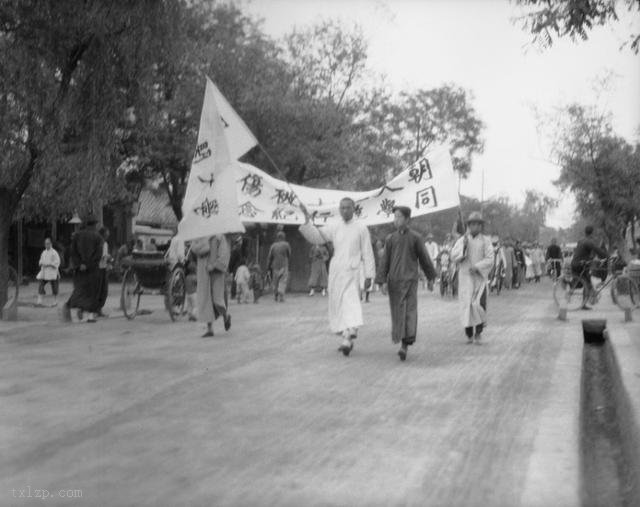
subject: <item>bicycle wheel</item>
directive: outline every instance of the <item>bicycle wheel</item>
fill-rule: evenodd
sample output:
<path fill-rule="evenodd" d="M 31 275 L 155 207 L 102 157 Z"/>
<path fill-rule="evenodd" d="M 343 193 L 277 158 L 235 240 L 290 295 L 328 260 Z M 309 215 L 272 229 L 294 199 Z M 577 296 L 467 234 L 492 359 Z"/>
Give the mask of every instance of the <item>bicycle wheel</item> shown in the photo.
<path fill-rule="evenodd" d="M 619 275 L 612 280 L 611 287 L 611 296 L 614 303 L 623 310 L 634 308 L 640 305 L 640 292 L 635 282 L 631 278 L 626 275 Z"/>
<path fill-rule="evenodd" d="M 170 278 L 165 296 L 165 306 L 173 322 L 183 315 L 186 297 L 186 287 L 184 271 L 181 269 L 174 269 L 170 276 Z"/>
<path fill-rule="evenodd" d="M 554 285 L 553 294 L 554 301 L 558 307 L 565 307 L 569 311 L 580 309 L 586 303 L 586 289 L 588 286 L 586 281 L 582 277 L 574 276 L 570 278 L 560 277 Z"/>
<path fill-rule="evenodd" d="M 130 268 L 124 273 L 121 294 L 121 307 L 127 319 L 131 320 L 136 316 L 139 306 L 141 294 L 141 289 L 136 276 L 132 268 Z"/>

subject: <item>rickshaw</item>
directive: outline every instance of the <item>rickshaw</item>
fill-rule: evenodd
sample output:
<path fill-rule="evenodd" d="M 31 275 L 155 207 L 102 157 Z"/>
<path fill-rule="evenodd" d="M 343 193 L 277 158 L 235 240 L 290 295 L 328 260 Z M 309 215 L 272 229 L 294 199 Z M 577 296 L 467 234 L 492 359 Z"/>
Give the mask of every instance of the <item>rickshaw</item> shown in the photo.
<path fill-rule="evenodd" d="M 121 295 L 121 307 L 126 317 L 131 320 L 135 318 L 139 311 L 140 299 L 143 294 L 159 294 L 164 296 L 165 307 L 172 321 L 175 321 L 183 316 L 186 297 L 185 271 L 184 266 L 180 263 L 173 264 L 167 260 L 164 252 L 133 251 L 131 256 L 126 257 L 123 261 L 123 266 L 125 270 L 123 277 Z"/>

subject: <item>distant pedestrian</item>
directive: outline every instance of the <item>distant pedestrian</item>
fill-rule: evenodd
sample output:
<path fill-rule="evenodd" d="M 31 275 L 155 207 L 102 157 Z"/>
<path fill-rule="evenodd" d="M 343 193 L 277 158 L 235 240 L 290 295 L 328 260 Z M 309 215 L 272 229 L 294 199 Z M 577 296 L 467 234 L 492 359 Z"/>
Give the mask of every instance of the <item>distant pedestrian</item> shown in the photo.
<path fill-rule="evenodd" d="M 539 283 L 543 273 L 544 259 L 544 255 L 538 243 L 534 243 L 534 244 L 531 250 L 531 256 L 532 266 L 534 277 L 535 283 Z"/>
<path fill-rule="evenodd" d="M 560 276 L 562 268 L 562 261 L 563 257 L 561 248 L 557 243 L 557 238 L 552 238 L 551 242 L 546 251 L 545 255 L 545 259 L 548 264 L 548 273 L 554 280 Z"/>
<path fill-rule="evenodd" d="M 250 279 L 251 275 L 244 259 L 241 259 L 236 269 L 236 272 L 234 278 L 236 285 L 236 294 L 238 304 L 245 303 L 249 303 L 252 298 L 250 284 Z"/>
<path fill-rule="evenodd" d="M 264 285 L 263 274 L 259 264 L 255 261 L 249 268 L 251 276 L 250 277 L 250 287 L 253 293 L 253 300 L 254 304 L 258 302 L 263 293 Z"/>
<path fill-rule="evenodd" d="M 309 296 L 314 296 L 316 289 L 320 290 L 323 296 L 326 296 L 327 279 L 328 277 L 326 263 L 329 257 L 329 253 L 325 245 L 312 245 L 310 251 L 309 256 L 311 264 L 310 277 L 309 275 L 308 286 L 310 290 Z"/>
<path fill-rule="evenodd" d="M 505 272 L 504 287 L 508 289 L 513 288 L 514 280 L 514 275 L 515 257 L 513 245 L 510 239 L 505 242 L 504 252 L 505 262 Z"/>
<path fill-rule="evenodd" d="M 411 210 L 403 205 L 393 208 L 396 231 L 388 236 L 385 241 L 385 253 L 376 277 L 377 283 L 381 284 L 383 295 L 388 293 L 391 311 L 392 327 L 391 341 L 395 344 L 402 343 L 398 355 L 403 362 L 406 358 L 409 346 L 415 343 L 417 328 L 417 303 L 418 271 L 420 266 L 428 282 L 429 290 L 433 290 L 433 285 L 436 274 L 432 262 L 419 234 L 409 228 Z"/>
<path fill-rule="evenodd" d="M 197 321 L 197 258 L 190 250 L 187 256 L 186 255 L 184 268 L 185 274 L 186 311 L 189 321 Z"/>
<path fill-rule="evenodd" d="M 513 274 L 514 282 L 513 284 L 514 288 L 519 288 L 524 280 L 526 265 L 525 255 L 522 247 L 520 241 L 516 240 L 514 248 L 514 257 L 515 261 Z"/>
<path fill-rule="evenodd" d="M 268 256 L 267 266 L 271 274 L 274 291 L 274 298 L 276 302 L 284 302 L 284 293 L 285 295 L 289 274 L 289 265 L 291 254 L 291 248 L 283 231 L 279 231 L 276 236 L 276 241 L 271 245 Z"/>
<path fill-rule="evenodd" d="M 108 277 L 113 265 L 113 260 L 109 250 L 109 243 L 110 231 L 106 228 L 102 227 L 99 231 L 100 236 L 103 238 L 103 243 L 102 256 L 99 265 L 100 276 L 99 293 L 99 299 L 97 316 L 102 317 L 109 317 L 103 311 L 104 306 L 108 297 L 109 285 Z"/>
<path fill-rule="evenodd" d="M 438 257 L 440 250 L 438 243 L 434 241 L 434 236 L 430 231 L 426 236 L 426 240 L 425 245 L 427 253 L 429 254 L 429 258 L 433 261 Z"/>
<path fill-rule="evenodd" d="M 74 287 L 73 291 L 65 306 L 65 312 L 69 311 L 72 322 L 95 322 L 96 314 L 100 307 L 100 280 L 101 275 L 99 267 L 103 254 L 103 240 L 96 230 L 97 220 L 91 214 L 85 221 L 85 227 L 73 235 L 70 250 L 70 258 L 74 271 L 73 283 Z"/>
<path fill-rule="evenodd" d="M 225 331 L 231 327 L 231 316 L 228 311 L 225 278 L 228 268 L 230 256 L 230 247 L 227 238 L 221 234 L 192 241 L 191 249 L 197 257 L 197 289 L 198 319 L 207 323 L 207 329 L 202 338 L 214 336 L 212 325 L 214 320 L 222 315 Z"/>
<path fill-rule="evenodd" d="M 40 269 L 36 277 L 39 282 L 37 301 L 37 306 L 44 306 L 43 299 L 45 295 L 45 287 L 47 283 L 51 285 L 53 300 L 52 306 L 56 306 L 59 287 L 59 277 L 60 279 L 59 269 L 61 261 L 59 254 L 52 246 L 52 242 L 50 238 L 45 238 L 45 248 L 42 252 L 40 257 L 39 264 Z"/>
<path fill-rule="evenodd" d="M 493 251 L 490 239 L 482 234 L 484 221 L 480 212 L 472 212 L 469 216 L 467 222 L 467 231 L 455 244 L 452 253 L 452 260 L 459 264 L 459 296 L 461 316 L 461 320 L 467 339 L 467 343 L 473 343 L 474 339 L 479 345 L 486 320 L 487 302 L 487 281 L 489 272 L 493 264 Z"/>

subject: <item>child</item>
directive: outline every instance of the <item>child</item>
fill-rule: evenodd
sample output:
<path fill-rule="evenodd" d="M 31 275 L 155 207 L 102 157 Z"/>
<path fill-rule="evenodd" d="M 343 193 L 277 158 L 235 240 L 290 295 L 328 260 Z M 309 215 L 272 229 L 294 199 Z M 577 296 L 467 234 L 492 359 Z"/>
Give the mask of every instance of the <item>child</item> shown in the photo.
<path fill-rule="evenodd" d="M 245 259 L 241 259 L 237 268 L 235 276 L 236 288 L 236 292 L 237 300 L 239 304 L 244 303 L 249 303 L 250 294 L 251 290 L 249 284 L 251 275 L 246 263 Z"/>
<path fill-rule="evenodd" d="M 188 314 L 189 321 L 197 321 L 196 313 L 197 303 L 196 299 L 197 287 L 197 260 L 194 254 L 190 252 L 185 261 L 185 280 L 186 302 L 186 310 Z"/>
<path fill-rule="evenodd" d="M 253 263 L 250 268 L 250 283 L 249 281 L 250 288 L 253 292 L 254 296 L 254 303 L 257 303 L 263 292 L 263 277 L 261 269 L 258 263 Z"/>
<path fill-rule="evenodd" d="M 52 307 L 57 305 L 57 299 L 60 274 L 59 273 L 60 258 L 56 250 L 52 249 L 52 242 L 50 238 L 45 238 L 45 250 L 42 251 L 39 262 L 40 270 L 36 277 L 39 282 L 37 301 L 37 306 L 44 306 L 43 299 L 45 292 L 45 286 L 48 282 L 51 284 L 53 299 Z"/>

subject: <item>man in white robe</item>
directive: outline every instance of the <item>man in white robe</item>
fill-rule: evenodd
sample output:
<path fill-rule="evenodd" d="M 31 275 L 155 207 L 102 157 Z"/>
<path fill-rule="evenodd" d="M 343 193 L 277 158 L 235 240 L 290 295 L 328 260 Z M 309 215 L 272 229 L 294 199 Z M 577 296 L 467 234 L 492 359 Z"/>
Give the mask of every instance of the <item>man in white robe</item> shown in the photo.
<path fill-rule="evenodd" d="M 375 262 L 369 232 L 365 225 L 354 220 L 355 204 L 351 198 L 343 198 L 340 204 L 341 223 L 326 226 L 319 232 L 322 239 L 333 244 L 334 254 L 330 261 L 328 283 L 328 303 L 329 323 L 331 331 L 342 336 L 342 340 L 339 350 L 347 357 L 353 348 L 353 342 L 357 337 L 358 328 L 363 325 L 359 280 L 360 276 L 360 266 L 362 262 L 365 281 L 365 290 L 369 288 L 375 275 Z M 313 243 L 319 230 L 307 224 L 299 229 L 306 239 Z"/>
<path fill-rule="evenodd" d="M 494 261 L 494 254 L 490 238 L 481 234 L 484 221 L 479 212 L 472 212 L 467 221 L 467 232 L 457 240 L 452 250 L 452 260 L 459 265 L 459 299 L 461 315 L 461 322 L 464 328 L 468 343 L 473 343 L 474 339 L 476 343 L 480 344 L 482 331 L 486 322 L 487 280 Z"/>

